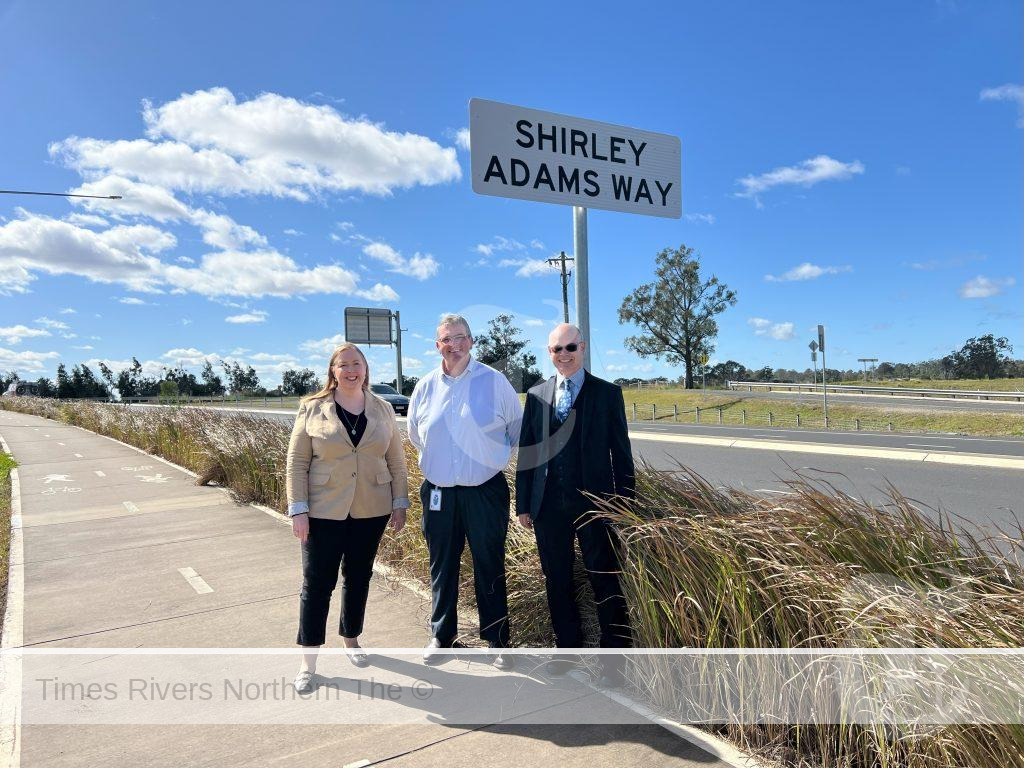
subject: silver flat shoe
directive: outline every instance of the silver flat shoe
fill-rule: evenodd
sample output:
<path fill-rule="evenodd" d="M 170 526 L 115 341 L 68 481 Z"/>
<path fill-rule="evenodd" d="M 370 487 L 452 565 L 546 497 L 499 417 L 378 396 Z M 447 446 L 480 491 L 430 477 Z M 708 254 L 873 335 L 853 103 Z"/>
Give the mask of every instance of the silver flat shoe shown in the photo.
<path fill-rule="evenodd" d="M 353 647 L 355 648 L 346 647 L 345 650 L 346 654 L 353 665 L 360 668 L 364 668 L 369 666 L 369 662 L 368 657 L 364 650 L 360 647 Z"/>
<path fill-rule="evenodd" d="M 298 693 L 303 694 L 309 693 L 313 691 L 315 687 L 314 683 L 315 673 L 307 671 L 300 671 L 293 680 L 293 686 Z"/>

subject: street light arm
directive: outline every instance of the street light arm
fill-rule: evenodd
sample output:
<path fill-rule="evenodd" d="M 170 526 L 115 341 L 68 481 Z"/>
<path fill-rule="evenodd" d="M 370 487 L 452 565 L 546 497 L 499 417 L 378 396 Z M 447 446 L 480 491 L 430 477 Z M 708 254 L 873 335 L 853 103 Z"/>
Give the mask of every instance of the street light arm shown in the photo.
<path fill-rule="evenodd" d="M 116 200 L 122 199 L 121 195 L 112 195 L 106 196 L 64 193 L 58 193 L 11 190 L 0 190 L 0 194 L 36 195 L 45 196 L 54 196 L 97 199 Z"/>

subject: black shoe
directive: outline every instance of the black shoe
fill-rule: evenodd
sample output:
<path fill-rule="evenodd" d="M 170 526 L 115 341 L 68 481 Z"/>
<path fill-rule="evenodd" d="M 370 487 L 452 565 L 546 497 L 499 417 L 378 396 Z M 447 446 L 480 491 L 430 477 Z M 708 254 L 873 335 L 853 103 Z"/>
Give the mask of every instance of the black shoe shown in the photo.
<path fill-rule="evenodd" d="M 491 642 L 488 647 L 498 652 L 493 659 L 493 666 L 497 669 L 503 671 L 508 671 L 514 668 L 515 664 L 515 660 L 513 655 L 506 653 L 501 653 L 504 649 Z"/>

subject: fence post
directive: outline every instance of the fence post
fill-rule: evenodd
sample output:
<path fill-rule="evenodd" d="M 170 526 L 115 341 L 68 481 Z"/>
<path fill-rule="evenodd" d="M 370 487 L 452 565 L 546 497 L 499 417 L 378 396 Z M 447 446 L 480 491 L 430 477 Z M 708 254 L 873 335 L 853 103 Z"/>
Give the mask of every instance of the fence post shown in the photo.
<path fill-rule="evenodd" d="M 797 428 L 801 426 L 801 414 L 798 412 L 796 415 Z"/>
<path fill-rule="evenodd" d="M 859 418 L 856 418 L 855 423 L 856 421 L 856 431 L 860 431 L 861 427 L 861 423 Z"/>
<path fill-rule="evenodd" d="M 888 422 L 888 431 L 891 432 L 893 431 L 893 424 L 890 420 L 890 422 Z"/>
<path fill-rule="evenodd" d="M 637 418 L 637 407 L 636 402 L 632 402 L 632 419 L 635 421 Z"/>
<path fill-rule="evenodd" d="M 699 407 L 695 407 L 695 423 L 698 424 L 700 423 L 700 407 L 698 406 Z"/>
<path fill-rule="evenodd" d="M 744 426 L 746 423 L 746 410 L 742 408 L 741 414 L 742 418 L 741 417 L 741 422 Z"/>
<path fill-rule="evenodd" d="M 678 404 L 673 404 L 673 422 L 677 422 L 678 420 Z"/>
<path fill-rule="evenodd" d="M 723 408 L 720 406 L 718 410 L 719 422 L 720 425 L 723 424 Z"/>
<path fill-rule="evenodd" d="M 652 422 L 656 420 L 656 403 L 652 403 Z"/>
<path fill-rule="evenodd" d="M 769 426 L 773 426 L 773 414 L 769 409 L 768 414 L 768 424 Z"/>

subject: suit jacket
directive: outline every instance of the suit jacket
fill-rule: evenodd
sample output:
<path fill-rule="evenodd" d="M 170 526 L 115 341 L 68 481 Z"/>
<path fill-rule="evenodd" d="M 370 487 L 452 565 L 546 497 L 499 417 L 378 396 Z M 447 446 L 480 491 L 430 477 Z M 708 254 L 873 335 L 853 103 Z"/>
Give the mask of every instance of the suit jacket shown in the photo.
<path fill-rule="evenodd" d="M 300 406 L 291 434 L 287 456 L 286 485 L 288 502 L 308 501 L 310 516 L 324 519 L 367 518 L 391 513 L 393 499 L 408 496 L 408 479 L 403 441 L 392 406 L 368 391 L 365 395 L 366 428 L 358 446 L 353 446 L 349 433 L 339 419 L 332 395 L 303 402 Z"/>
<path fill-rule="evenodd" d="M 555 416 L 553 406 L 556 383 L 554 376 L 530 389 L 527 394 L 521 434 L 516 479 L 516 512 L 537 518 L 543 498 L 549 460 L 564 447 L 571 429 L 580 429 L 580 469 L 583 491 L 604 496 L 618 495 L 632 497 L 635 488 L 634 465 L 628 433 L 622 392 L 620 387 L 595 376 L 587 371 L 580 392 L 587 395 L 581 402 L 582 410 L 574 407 L 565 422 L 552 435 L 550 427 Z"/>

